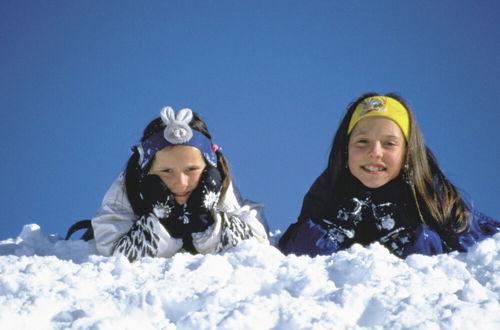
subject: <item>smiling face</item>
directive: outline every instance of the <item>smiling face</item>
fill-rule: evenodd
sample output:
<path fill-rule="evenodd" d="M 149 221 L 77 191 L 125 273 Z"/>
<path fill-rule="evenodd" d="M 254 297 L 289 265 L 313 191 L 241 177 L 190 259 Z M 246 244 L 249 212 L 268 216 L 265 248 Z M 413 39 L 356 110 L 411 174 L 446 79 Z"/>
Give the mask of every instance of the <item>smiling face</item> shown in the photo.
<path fill-rule="evenodd" d="M 205 162 L 200 151 L 193 146 L 181 145 L 164 148 L 156 153 L 149 174 L 158 175 L 173 194 L 178 204 L 185 204 L 191 193 L 197 186 L 201 175 L 206 166 Z"/>
<path fill-rule="evenodd" d="M 406 148 L 406 144 L 405 139 L 398 125 L 390 119 L 382 117 L 368 117 L 359 121 L 353 129 L 349 138 L 348 149 L 348 165 L 350 172 L 368 188 L 377 188 L 384 185 L 398 176 L 403 165 Z"/>

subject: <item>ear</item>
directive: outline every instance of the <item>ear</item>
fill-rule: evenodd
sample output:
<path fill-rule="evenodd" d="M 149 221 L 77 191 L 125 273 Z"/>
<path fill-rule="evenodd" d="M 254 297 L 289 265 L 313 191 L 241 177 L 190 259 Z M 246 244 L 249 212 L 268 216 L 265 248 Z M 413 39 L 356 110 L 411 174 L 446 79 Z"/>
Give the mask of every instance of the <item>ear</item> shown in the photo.
<path fill-rule="evenodd" d="M 175 115 L 174 111 L 171 107 L 167 106 L 162 109 L 160 113 L 161 115 L 162 120 L 166 126 L 167 126 L 175 121 Z"/>
<path fill-rule="evenodd" d="M 183 108 L 185 109 L 181 109 L 178 113 L 176 119 L 179 122 L 183 122 L 187 124 L 189 124 L 193 117 L 192 110 L 187 108 Z"/>

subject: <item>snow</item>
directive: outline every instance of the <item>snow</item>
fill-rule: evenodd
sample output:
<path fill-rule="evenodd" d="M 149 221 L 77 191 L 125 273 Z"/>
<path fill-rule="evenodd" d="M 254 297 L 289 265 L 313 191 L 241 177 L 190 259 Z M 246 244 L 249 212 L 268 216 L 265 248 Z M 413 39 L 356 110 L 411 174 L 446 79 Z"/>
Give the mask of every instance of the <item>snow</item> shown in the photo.
<path fill-rule="evenodd" d="M 283 255 L 273 246 L 249 240 L 222 254 L 202 255 L 178 254 L 171 258 L 146 258 L 130 264 L 125 257 L 105 257 L 97 255 L 93 241 L 63 241 L 56 235 L 45 235 L 37 224 L 25 225 L 19 237 L 0 241 L 0 329 L 237 329 L 500 329 L 500 234 L 485 240 L 466 253 L 454 253 L 430 257 L 415 255 L 400 260 L 376 242 L 366 248 L 356 245 L 345 251 L 315 258 Z"/>

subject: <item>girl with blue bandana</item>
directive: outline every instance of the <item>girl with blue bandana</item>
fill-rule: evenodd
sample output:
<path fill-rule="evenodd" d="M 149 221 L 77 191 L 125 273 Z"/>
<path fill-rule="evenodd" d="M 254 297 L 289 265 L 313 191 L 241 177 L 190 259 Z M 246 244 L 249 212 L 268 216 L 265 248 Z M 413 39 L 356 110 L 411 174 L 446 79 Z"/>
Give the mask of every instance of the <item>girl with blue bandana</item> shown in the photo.
<path fill-rule="evenodd" d="M 350 104 L 334 138 L 327 167 L 313 184 L 305 197 L 298 221 L 290 226 L 279 241 L 279 247 L 286 254 L 308 255 L 312 256 L 330 254 L 349 247 L 355 243 L 366 245 L 378 241 L 398 257 L 405 257 L 414 253 L 429 255 L 453 251 L 465 251 L 479 241 L 500 231 L 500 223 L 474 209 L 464 201 L 452 183 L 446 178 L 429 148 L 425 146 L 422 134 L 408 105 L 397 95 L 391 94 L 384 96 L 373 94 L 365 94 Z"/>
<path fill-rule="evenodd" d="M 242 199 L 233 186 L 227 163 L 221 151 L 212 141 L 206 125 L 198 115 L 189 109 L 181 109 L 176 116 L 172 108 L 166 106 L 161 112 L 161 116 L 152 121 L 146 128 L 140 143 L 132 147 L 133 153 L 129 159 L 125 171 L 121 173 L 106 193 L 100 208 L 91 222 L 95 237 L 97 250 L 104 255 L 123 254 L 131 261 L 144 257 L 169 257 L 180 251 L 203 254 L 223 251 L 234 246 L 243 240 L 255 237 L 259 242 L 268 243 L 267 224 L 262 214 L 262 206 Z"/>

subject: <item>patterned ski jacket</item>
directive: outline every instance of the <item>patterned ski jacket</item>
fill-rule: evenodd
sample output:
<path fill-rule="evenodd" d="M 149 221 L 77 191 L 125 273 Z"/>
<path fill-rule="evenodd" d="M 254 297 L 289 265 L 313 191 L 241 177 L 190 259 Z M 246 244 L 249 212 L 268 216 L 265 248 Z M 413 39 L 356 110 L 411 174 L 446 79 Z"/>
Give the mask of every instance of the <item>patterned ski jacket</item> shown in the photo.
<path fill-rule="evenodd" d="M 355 243 L 366 245 L 375 242 L 380 242 L 396 255 L 402 257 L 415 253 L 430 255 L 456 250 L 463 252 L 479 241 L 500 231 L 500 222 L 486 216 L 478 211 L 472 210 L 472 220 L 467 231 L 459 234 L 447 232 L 439 228 L 429 213 L 423 208 L 422 212 L 427 224 L 423 224 L 412 194 L 409 185 L 400 177 L 377 189 L 368 189 L 357 180 L 351 174 L 341 186 L 346 187 L 344 197 L 337 203 L 333 202 L 333 189 L 329 171 L 325 171 L 314 183 L 304 198 L 303 206 L 298 221 L 290 226 L 279 241 L 279 249 L 286 254 L 306 255 L 313 256 L 330 254 L 349 247 Z"/>
<path fill-rule="evenodd" d="M 172 237 L 153 213 L 139 217 L 133 211 L 126 193 L 124 173 L 121 173 L 108 190 L 103 199 L 101 206 L 92 220 L 92 225 L 98 252 L 104 255 L 123 254 L 131 261 L 141 257 L 169 257 L 182 250 L 183 244 L 182 239 Z M 223 200 L 211 212 L 214 222 L 206 231 L 192 234 L 194 247 L 197 252 L 204 254 L 223 251 L 236 245 L 241 241 L 253 237 L 263 243 L 269 243 L 267 234 L 268 226 L 262 212 L 263 206 L 243 199 L 230 183 Z"/>

